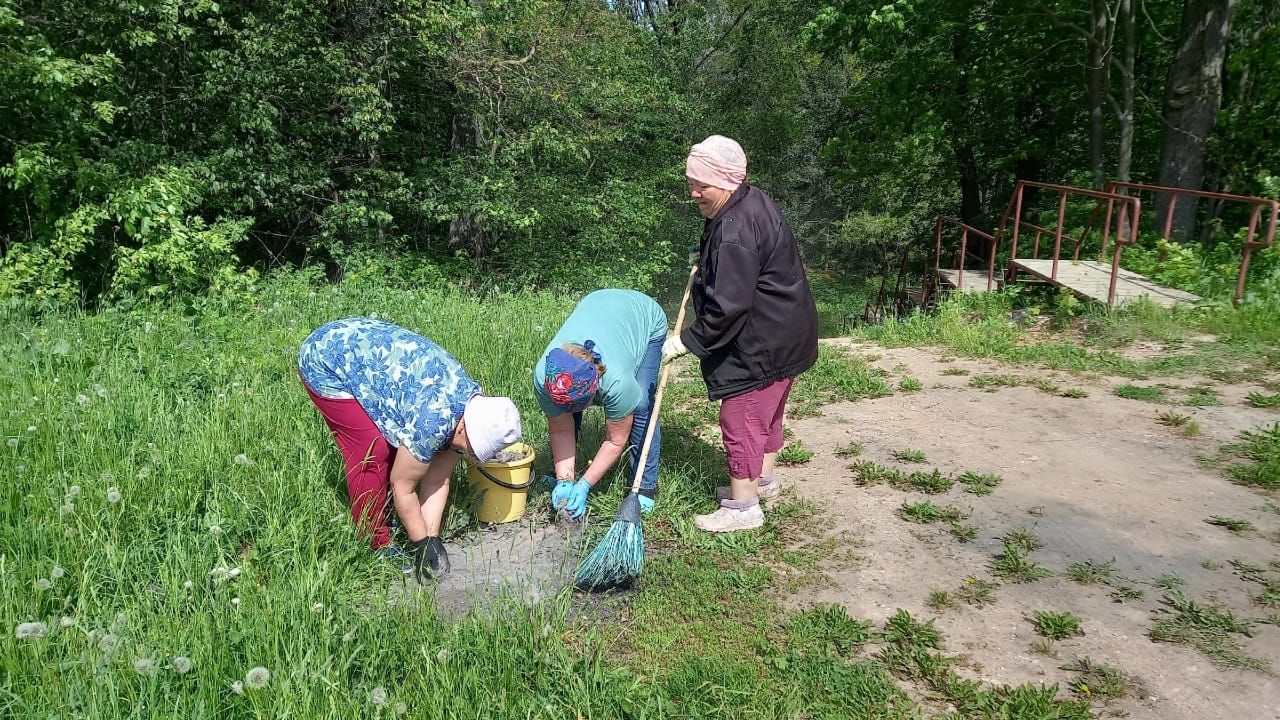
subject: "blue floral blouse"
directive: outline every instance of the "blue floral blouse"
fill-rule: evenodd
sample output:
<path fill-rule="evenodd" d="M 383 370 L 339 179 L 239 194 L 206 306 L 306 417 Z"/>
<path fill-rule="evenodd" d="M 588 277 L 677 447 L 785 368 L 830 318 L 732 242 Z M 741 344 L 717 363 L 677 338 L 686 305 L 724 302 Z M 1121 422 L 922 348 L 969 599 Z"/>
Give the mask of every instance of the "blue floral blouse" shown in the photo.
<path fill-rule="evenodd" d="M 328 323 L 314 330 L 303 343 L 299 355 L 299 371 L 305 383 L 319 396 L 331 399 L 356 399 L 392 447 L 406 447 L 417 460 L 426 462 L 447 445 L 470 399 L 481 392 L 480 386 L 468 376 L 456 358 L 430 340 L 393 324 L 368 318 L 348 318 Z"/>

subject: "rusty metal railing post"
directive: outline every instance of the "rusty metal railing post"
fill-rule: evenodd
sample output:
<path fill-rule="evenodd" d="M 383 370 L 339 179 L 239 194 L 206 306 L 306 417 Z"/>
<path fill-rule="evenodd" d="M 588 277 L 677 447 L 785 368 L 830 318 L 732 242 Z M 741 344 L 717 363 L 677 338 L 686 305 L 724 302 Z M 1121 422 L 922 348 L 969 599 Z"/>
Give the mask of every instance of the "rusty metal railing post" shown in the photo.
<path fill-rule="evenodd" d="M 1107 203 L 1107 210 L 1105 216 L 1105 222 L 1103 227 L 1102 242 L 1099 257 L 1101 258 L 1106 256 L 1108 244 L 1110 238 L 1111 224 L 1114 209 L 1115 199 L 1109 199 Z"/>
<path fill-rule="evenodd" d="M 1033 246 L 1033 250 L 1032 259 L 1038 259 L 1038 253 L 1043 230 L 1037 229 L 1034 239 Z"/>
<path fill-rule="evenodd" d="M 1236 288 L 1233 297 L 1233 306 L 1238 306 L 1243 296 L 1243 292 L 1250 260 L 1253 241 L 1255 235 L 1262 206 L 1255 205 L 1250 217 L 1248 234 L 1242 250 L 1242 259 L 1240 269 L 1238 273 Z"/>
<path fill-rule="evenodd" d="M 1063 231 L 1067 201 L 1067 192 L 1064 190 L 1059 190 L 1059 206 L 1057 223 L 1054 246 L 1050 280 L 1056 282 Z"/>
<path fill-rule="evenodd" d="M 1018 181 L 1015 188 L 1013 223 L 1013 231 L 1011 239 L 1011 247 L 1009 261 L 1008 278 L 1009 282 L 1016 282 L 1017 271 L 1014 262 L 1017 257 L 1017 249 L 1022 206 L 1024 185 L 1023 181 Z"/>
<path fill-rule="evenodd" d="M 967 256 L 967 241 L 968 231 L 967 226 L 962 229 L 957 279 L 957 287 L 963 294 L 964 290 L 963 282 L 964 272 L 964 263 Z"/>

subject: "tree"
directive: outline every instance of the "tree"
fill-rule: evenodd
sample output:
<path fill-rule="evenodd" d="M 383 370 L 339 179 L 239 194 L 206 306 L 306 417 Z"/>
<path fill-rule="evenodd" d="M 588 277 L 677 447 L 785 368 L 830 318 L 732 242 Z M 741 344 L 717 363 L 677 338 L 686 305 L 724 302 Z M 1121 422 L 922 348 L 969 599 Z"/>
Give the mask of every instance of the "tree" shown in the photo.
<path fill-rule="evenodd" d="M 1193 189 L 1202 189 L 1210 139 L 1222 103 L 1222 87 L 1232 20 L 1239 0 L 1186 0 L 1183 6 L 1182 27 L 1175 58 L 1169 68 L 1164 94 L 1163 112 L 1164 132 L 1161 147 L 1158 182 L 1163 185 Z M 1174 237 L 1184 241 L 1193 238 L 1198 203 L 1192 196 L 1177 199 L 1173 216 Z M 1157 201 L 1157 216 L 1164 217 L 1172 198 L 1163 195 Z"/>

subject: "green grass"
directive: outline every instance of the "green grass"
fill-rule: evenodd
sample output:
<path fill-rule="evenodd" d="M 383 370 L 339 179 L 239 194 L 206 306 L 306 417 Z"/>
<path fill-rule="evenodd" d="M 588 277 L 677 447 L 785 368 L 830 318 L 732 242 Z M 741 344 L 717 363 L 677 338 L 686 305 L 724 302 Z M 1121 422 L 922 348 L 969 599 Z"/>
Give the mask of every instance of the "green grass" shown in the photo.
<path fill-rule="evenodd" d="M 813 452 L 806 448 L 801 441 L 797 440 L 785 445 L 778 454 L 776 459 L 777 463 L 786 466 L 794 466 L 801 465 L 810 461 L 813 456 Z"/>
<path fill-rule="evenodd" d="M 890 319 L 881 325 L 860 328 L 857 335 L 887 347 L 943 346 L 956 356 L 1003 361 L 1015 365 L 1034 365 L 1052 369 L 1117 375 L 1140 380 L 1152 376 L 1220 372 L 1225 367 L 1259 365 L 1269 362 L 1280 339 L 1280 301 L 1265 300 L 1234 308 L 1228 303 L 1212 303 L 1202 308 L 1160 308 L 1152 303 L 1134 302 L 1114 311 L 1097 305 L 1086 308 L 1079 324 L 1048 335 L 1032 335 L 1009 317 L 1015 306 L 1052 309 L 1052 294 L 1042 294 L 1019 288 L 1009 292 L 954 294 L 933 313 L 919 313 L 900 319 Z M 1150 339 L 1182 349 L 1146 359 L 1132 359 L 1117 351 L 1128 343 Z M 1218 343 L 1187 343 L 1193 332 L 1218 335 Z"/>
<path fill-rule="evenodd" d="M 893 456 L 900 462 L 915 463 L 925 463 L 927 460 L 925 453 L 919 450 L 911 449 L 901 449 L 893 452 Z"/>
<path fill-rule="evenodd" d="M 1218 526 L 1238 534 L 1249 532 L 1254 530 L 1254 526 L 1251 522 L 1242 519 L 1215 515 L 1209 517 L 1204 521 L 1208 524 Z"/>
<path fill-rule="evenodd" d="M 1084 634 L 1079 617 L 1069 612 L 1035 611 L 1033 615 L 1033 623 L 1037 634 L 1050 639 L 1057 640 Z"/>
<path fill-rule="evenodd" d="M 956 597 L 961 601 L 976 607 L 984 607 L 995 602 L 994 591 L 999 587 L 998 583 L 969 576 L 963 582 L 956 592 Z"/>
<path fill-rule="evenodd" d="M 1003 481 L 1000 476 L 993 474 L 983 474 L 972 471 L 966 471 L 957 478 L 957 481 L 965 486 L 965 491 L 976 495 L 986 495 L 991 493 L 995 487 L 999 486 Z"/>
<path fill-rule="evenodd" d="M 941 372 L 942 375 L 947 376 L 965 376 L 970 374 L 970 371 L 964 368 L 958 367 L 948 367 Z"/>
<path fill-rule="evenodd" d="M 936 590 L 931 592 L 926 602 L 927 606 L 936 611 L 938 611 L 956 606 L 956 598 L 947 591 L 943 590 Z"/>
<path fill-rule="evenodd" d="M 1089 392 L 1081 388 L 1069 388 L 1062 391 L 1059 396 L 1074 399 L 1081 399 L 1089 397 Z"/>
<path fill-rule="evenodd" d="M 863 447 L 861 443 L 855 441 L 840 447 L 835 450 L 835 456 L 842 458 L 850 458 L 859 456 L 863 451 Z"/>
<path fill-rule="evenodd" d="M 1135 692 L 1136 686 L 1133 680 L 1114 667 L 1096 663 L 1086 656 L 1061 668 L 1078 675 L 1069 683 L 1068 688 L 1073 694 L 1083 700 L 1092 702 L 1100 699 L 1105 702 L 1113 702 L 1124 698 Z"/>
<path fill-rule="evenodd" d="M 1238 618 L 1228 610 L 1216 605 L 1196 603 L 1178 591 L 1172 591 L 1161 599 L 1163 607 L 1155 612 L 1156 621 L 1148 634 L 1155 641 L 1187 644 L 1199 650 L 1217 667 L 1249 669 L 1258 672 L 1269 672 L 1269 665 L 1263 660 L 1247 655 L 1233 636 L 1251 634 L 1251 624 Z"/>
<path fill-rule="evenodd" d="M 923 383 L 918 379 L 910 376 L 901 378 L 898 386 L 901 391 L 906 392 L 917 392 L 923 389 Z"/>
<path fill-rule="evenodd" d="M 1130 600 L 1140 600 L 1144 598 L 1145 594 L 1142 589 L 1126 584 L 1122 584 L 1114 587 L 1109 596 L 1113 602 L 1119 603 L 1123 603 Z"/>
<path fill-rule="evenodd" d="M 1144 401 L 1154 403 L 1161 403 L 1165 402 L 1165 394 L 1162 388 L 1154 387 L 1147 387 L 1128 384 L 1123 384 L 1113 388 L 1113 394 L 1121 398 Z"/>
<path fill-rule="evenodd" d="M 964 543 L 969 543 L 976 539 L 978 527 L 953 521 L 950 524 L 950 532 L 957 542 Z"/>
<path fill-rule="evenodd" d="M 929 524 L 941 521 L 956 522 L 964 518 L 964 513 L 954 506 L 939 506 L 928 500 L 913 502 L 904 502 L 897 511 L 900 518 L 916 523 Z"/>
<path fill-rule="evenodd" d="M 917 491 L 929 494 L 942 494 L 951 489 L 955 484 L 955 480 L 935 469 L 931 471 L 920 471 L 904 474 L 899 472 L 889 477 L 887 481 L 890 486 L 896 489 L 904 491 Z"/>
<path fill-rule="evenodd" d="M 815 365 L 797 378 L 789 398 L 787 415 L 792 418 L 812 417 L 820 413 L 818 408 L 829 403 L 887 396 L 892 394 L 892 390 L 886 382 L 876 375 L 864 359 L 842 348 L 824 344 L 819 346 L 819 356 Z"/>
<path fill-rule="evenodd" d="M 1195 386 L 1184 390 L 1186 397 L 1182 404 L 1196 407 L 1217 406 L 1222 404 L 1221 398 L 1213 388 L 1205 386 Z"/>
<path fill-rule="evenodd" d="M 1028 583 L 1036 581 L 1052 576 L 1052 572 L 1029 559 L 1027 550 L 1022 545 L 1005 541 L 1001 552 L 990 559 L 989 566 L 994 575 L 1010 582 L 1019 583 Z"/>
<path fill-rule="evenodd" d="M 1029 529 L 1020 527 L 1005 534 L 1001 539 L 1004 544 L 1014 547 L 1023 552 L 1029 553 L 1042 548 L 1044 544 L 1035 533 Z"/>
<path fill-rule="evenodd" d="M 1280 488 L 1280 423 L 1276 423 L 1269 428 L 1260 428 L 1242 432 L 1239 437 L 1239 442 L 1222 447 L 1222 453 L 1244 461 L 1228 465 L 1226 469 L 1227 477 L 1241 484 L 1269 490 Z"/>
<path fill-rule="evenodd" d="M 1275 408 L 1280 407 L 1280 393 L 1276 394 L 1265 394 L 1254 392 L 1250 392 L 1247 396 L 1247 401 L 1252 407 L 1261 408 Z"/>
<path fill-rule="evenodd" d="M 771 507 L 765 527 L 725 538 L 694 531 L 690 516 L 711 509 L 710 489 L 723 480 L 723 451 L 698 434 L 716 415 L 698 381 L 672 383 L 664 410 L 663 498 L 644 526 L 649 557 L 639 584 L 629 595 L 582 598 L 565 592 L 534 606 L 502 600 L 447 622 L 432 612 L 430 589 L 411 595 L 387 592 L 403 580 L 395 566 L 374 559 L 350 522 L 339 453 L 295 377 L 296 347 L 312 328 L 333 318 L 374 313 L 441 341 L 490 393 L 511 395 L 525 418 L 525 437 L 539 452 L 535 473 L 549 470 L 544 423 L 530 393 L 528 371 L 574 300 L 550 292 L 477 296 L 428 290 L 400 291 L 356 281 L 329 287 L 287 277 L 270 280 L 250 307 L 209 301 L 190 308 L 143 304 L 89 315 L 0 302 L 0 401 L 10 413 L 0 421 L 0 493 L 0 602 L 8 640 L 0 642 L 7 711 L 20 717 L 388 717 L 403 702 L 414 717 L 815 717 L 908 720 L 925 712 L 894 680 L 898 669 L 927 673 L 959 710 L 974 717 L 981 707 L 1008 718 L 1076 717 L 1073 703 L 1056 701 L 1054 686 L 991 687 L 955 680 L 937 649 L 917 658 L 900 653 L 892 666 L 863 650 L 882 641 L 866 622 L 829 607 L 788 614 L 771 593 L 816 564 L 806 532 L 818 524 L 812 504 L 788 501 Z M 891 389 L 860 361 L 824 347 L 818 366 L 797 383 L 797 403 L 811 411 L 824 402 L 887 394 Z M 466 483 L 457 480 L 444 529 L 451 541 L 473 534 Z M 619 503 L 617 469 L 589 499 L 593 517 L 612 518 Z M 603 432 L 598 411 L 587 411 L 581 447 L 594 447 Z M 900 622 L 890 644 L 905 649 L 927 636 Z M 230 689 L 258 666 L 270 673 L 264 688 Z M 537 487 L 529 498 L 530 514 L 547 511 L 547 489 Z M 21 623 L 44 622 L 44 636 L 16 638 Z"/>
<path fill-rule="evenodd" d="M 1066 575 L 1075 582 L 1082 585 L 1093 585 L 1110 581 L 1115 567 L 1115 561 L 1111 560 L 1104 563 L 1098 563 L 1091 560 L 1083 562 L 1069 564 Z"/>
<path fill-rule="evenodd" d="M 1003 374 L 980 374 L 972 376 L 968 384 L 972 388 L 993 392 L 1001 388 L 1010 387 L 1015 387 L 1022 384 L 1022 380 L 1014 376 Z"/>

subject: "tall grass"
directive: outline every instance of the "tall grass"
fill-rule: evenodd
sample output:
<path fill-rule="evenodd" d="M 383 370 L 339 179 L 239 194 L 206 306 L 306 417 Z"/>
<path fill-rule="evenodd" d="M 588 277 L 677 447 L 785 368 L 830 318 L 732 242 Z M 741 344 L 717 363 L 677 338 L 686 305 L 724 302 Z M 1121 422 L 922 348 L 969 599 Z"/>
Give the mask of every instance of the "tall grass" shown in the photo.
<path fill-rule="evenodd" d="M 722 452 L 697 436 L 697 421 L 671 407 L 664 415 L 663 489 L 656 516 L 645 521 L 656 551 L 636 592 L 624 602 L 561 595 L 535 607 L 500 601 L 448 623 L 431 611 L 430 590 L 415 595 L 389 591 L 402 581 L 395 567 L 375 560 L 350 522 L 338 453 L 295 376 L 296 348 L 312 328 L 337 317 L 376 314 L 440 341 L 490 393 L 511 395 L 522 409 L 528 441 L 545 450 L 547 435 L 528 386 L 530 367 L 572 305 L 572 298 L 517 292 L 480 298 L 452 291 L 392 291 L 360 283 L 317 287 L 296 276 L 274 279 L 251 306 L 207 302 L 195 309 L 146 305 L 85 314 L 10 302 L 0 312 L 0 610 L 0 715 L 7 717 L 376 717 L 506 718 L 796 716 L 907 718 L 920 714 L 880 661 L 839 658 L 777 629 L 784 615 L 767 591 L 811 508 L 791 502 L 772 507 L 762 531 L 718 538 L 691 529 L 691 514 L 712 509 L 711 489 L 725 480 Z M 816 399 L 879 394 L 869 373 L 856 384 L 815 371 L 806 391 Z M 614 480 L 591 494 L 592 515 L 611 519 L 621 494 Z M 460 533 L 468 521 L 454 508 L 446 527 Z M 543 491 L 531 507 L 546 506 Z"/>

